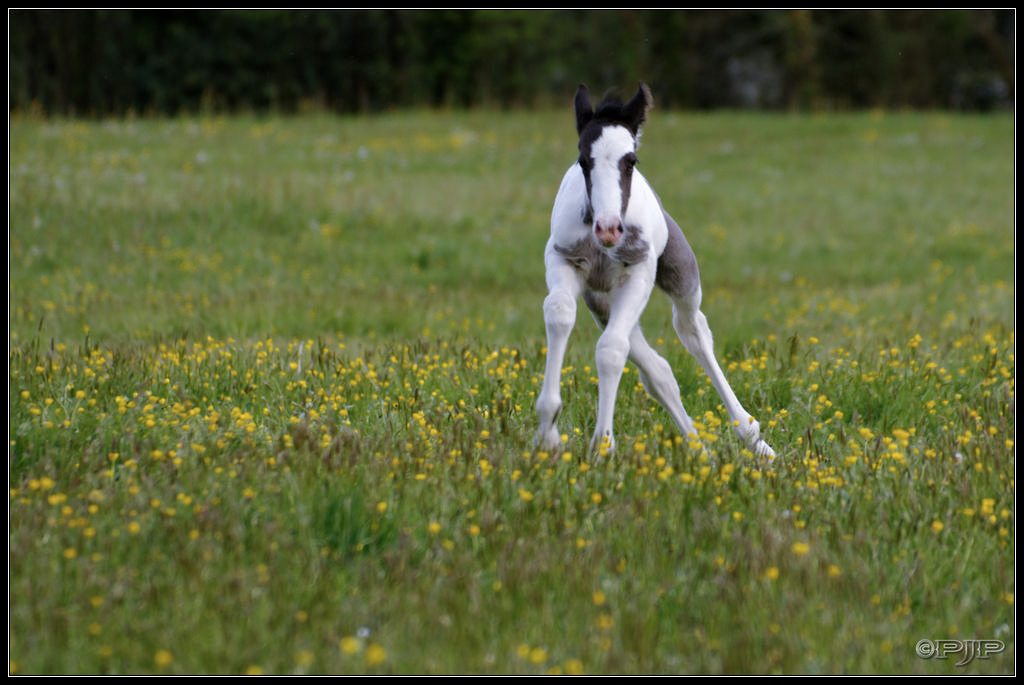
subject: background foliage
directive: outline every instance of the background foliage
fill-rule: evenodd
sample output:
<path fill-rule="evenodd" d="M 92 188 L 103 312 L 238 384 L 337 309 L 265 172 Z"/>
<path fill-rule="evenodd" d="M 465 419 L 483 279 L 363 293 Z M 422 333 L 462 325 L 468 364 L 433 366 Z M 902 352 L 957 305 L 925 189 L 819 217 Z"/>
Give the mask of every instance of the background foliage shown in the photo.
<path fill-rule="evenodd" d="M 344 112 L 373 111 L 405 106 L 526 106 L 562 100 L 581 79 L 598 88 L 644 79 L 658 92 L 660 105 L 679 107 L 833 108 L 838 107 L 988 108 L 1008 104 L 1013 95 L 1014 10 L 800 10 L 620 10 L 361 10 L 326 11 L 252 10 L 10 10 L 10 106 L 17 111 L 35 107 L 54 114 L 105 115 L 139 112 L 179 113 L 203 108 L 296 110 L 314 105 Z"/>

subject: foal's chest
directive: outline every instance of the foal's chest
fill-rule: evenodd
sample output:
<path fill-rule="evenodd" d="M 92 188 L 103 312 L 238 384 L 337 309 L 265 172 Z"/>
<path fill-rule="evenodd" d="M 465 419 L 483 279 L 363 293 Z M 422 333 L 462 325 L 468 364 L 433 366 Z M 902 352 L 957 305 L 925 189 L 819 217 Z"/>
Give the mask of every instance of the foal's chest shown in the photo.
<path fill-rule="evenodd" d="M 649 244 L 635 227 L 626 227 L 621 243 L 613 250 L 606 250 L 597 245 L 595 241 L 589 237 L 581 239 L 566 247 L 557 244 L 553 247 L 582 277 L 588 289 L 599 292 L 609 292 L 628 280 L 630 273 L 629 268 L 646 260 L 651 256 Z"/>

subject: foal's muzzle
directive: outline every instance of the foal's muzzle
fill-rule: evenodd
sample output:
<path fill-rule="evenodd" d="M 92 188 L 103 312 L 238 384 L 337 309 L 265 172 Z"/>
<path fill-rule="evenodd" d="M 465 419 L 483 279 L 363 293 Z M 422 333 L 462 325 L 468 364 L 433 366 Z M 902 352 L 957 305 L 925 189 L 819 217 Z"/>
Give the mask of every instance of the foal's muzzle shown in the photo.
<path fill-rule="evenodd" d="M 608 248 L 614 248 L 619 242 L 623 233 L 621 224 L 618 220 L 612 222 L 599 222 L 595 223 L 594 228 L 595 237 L 601 246 Z"/>

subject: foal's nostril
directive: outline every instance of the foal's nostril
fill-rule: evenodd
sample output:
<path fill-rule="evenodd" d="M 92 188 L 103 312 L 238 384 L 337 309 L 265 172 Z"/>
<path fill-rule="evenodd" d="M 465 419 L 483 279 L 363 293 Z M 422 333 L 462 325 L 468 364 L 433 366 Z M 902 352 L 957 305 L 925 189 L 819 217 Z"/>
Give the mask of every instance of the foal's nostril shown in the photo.
<path fill-rule="evenodd" d="M 622 234 L 622 228 L 620 223 L 616 221 L 605 224 L 600 222 L 595 223 L 594 229 L 595 237 L 602 246 L 607 247 L 613 247 L 617 245 Z"/>

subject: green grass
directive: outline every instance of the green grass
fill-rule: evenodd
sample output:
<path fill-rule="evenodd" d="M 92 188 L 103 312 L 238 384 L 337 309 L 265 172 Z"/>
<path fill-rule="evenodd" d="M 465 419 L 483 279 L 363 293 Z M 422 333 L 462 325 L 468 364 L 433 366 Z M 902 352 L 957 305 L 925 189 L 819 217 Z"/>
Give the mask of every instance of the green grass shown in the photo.
<path fill-rule="evenodd" d="M 624 376 L 616 418 L 619 453 L 597 464 L 584 457 L 596 400 L 593 325 L 582 311 L 563 373 L 565 452 L 533 453 L 533 406 L 543 370 L 543 248 L 553 193 L 575 150 L 571 113 L 395 113 L 375 118 L 205 118 L 100 122 L 14 120 L 10 125 L 9 334 L 9 669 L 16 674 L 287 673 L 454 674 L 1005 674 L 1015 672 L 1015 276 L 1013 118 L 891 113 L 814 116 L 654 113 L 642 141 L 641 166 L 686 232 L 702 266 L 705 306 L 725 373 L 779 455 L 766 463 L 738 446 L 710 384 L 672 335 L 666 302 L 655 296 L 643 320 L 649 337 L 672 363 L 704 447 L 680 439 L 630 371 Z M 918 656 L 918 641 L 1001 640 L 1006 650 L 971 662 Z"/>

